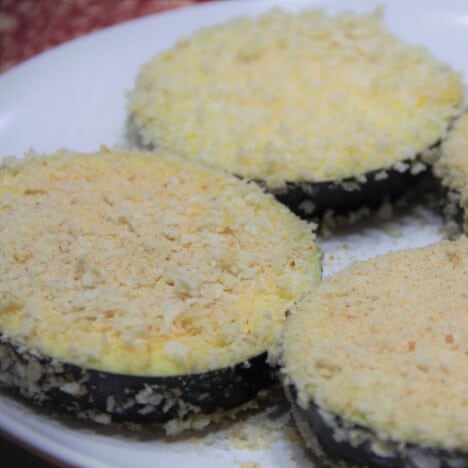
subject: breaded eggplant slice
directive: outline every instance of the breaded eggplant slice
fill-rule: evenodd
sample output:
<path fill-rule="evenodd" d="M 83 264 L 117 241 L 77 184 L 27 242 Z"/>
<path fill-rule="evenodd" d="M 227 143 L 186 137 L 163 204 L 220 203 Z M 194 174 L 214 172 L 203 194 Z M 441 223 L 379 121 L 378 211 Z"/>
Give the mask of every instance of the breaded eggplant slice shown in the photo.
<path fill-rule="evenodd" d="M 444 212 L 446 219 L 447 225 L 452 236 L 462 233 L 468 234 L 468 110 L 457 121 L 442 147 L 442 153 L 440 158 L 434 166 L 434 172 L 440 179 L 442 184 L 445 189 L 445 198 L 446 200 Z"/>
<path fill-rule="evenodd" d="M 24 159 L 6 159 L 0 169 L 1 248 L 0 253 L 0 383 L 37 404 L 98 421 L 167 422 L 236 407 L 250 401 L 274 381 L 265 353 L 277 340 L 288 310 L 321 276 L 321 256 L 311 227 L 255 184 L 245 182 L 227 174 L 161 151 L 157 154 L 103 149 L 91 154 L 62 151 L 49 155 L 29 155 Z"/>
<path fill-rule="evenodd" d="M 444 241 L 421 248 L 393 252 L 352 266 L 326 279 L 291 311 L 286 323 L 280 353 L 282 379 L 287 397 L 291 402 L 296 422 L 307 446 L 322 466 L 415 467 L 419 468 L 431 466 L 459 468 L 468 466 L 468 403 L 466 388 L 468 381 L 467 351 L 468 347 L 468 238 L 463 237 L 456 241 Z"/>
<path fill-rule="evenodd" d="M 294 14 L 275 9 L 255 19 L 240 18 L 201 30 L 177 43 L 173 48 L 158 54 L 142 67 L 128 101 L 129 127 L 141 145 L 148 148 L 162 147 L 174 150 L 188 158 L 202 161 L 247 179 L 258 181 L 297 213 L 305 217 L 319 220 L 327 211 L 341 215 L 363 208 L 377 207 L 384 201 L 392 201 L 419 181 L 434 157 L 435 147 L 444 139 L 453 119 L 460 114 L 465 90 L 461 75 L 436 59 L 425 49 L 407 44 L 386 28 L 379 12 L 363 14 L 342 13 L 332 17 L 321 11 L 307 10 Z"/>

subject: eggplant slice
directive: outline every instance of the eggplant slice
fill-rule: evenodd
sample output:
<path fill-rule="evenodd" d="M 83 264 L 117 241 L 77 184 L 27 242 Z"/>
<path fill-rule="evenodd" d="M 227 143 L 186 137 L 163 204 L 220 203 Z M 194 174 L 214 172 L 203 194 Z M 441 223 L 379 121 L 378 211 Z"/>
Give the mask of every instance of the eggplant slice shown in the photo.
<path fill-rule="evenodd" d="M 50 155 L 27 154 L 25 159 L 6 159 L 0 167 L 0 213 L 3 223 L 0 256 L 0 386 L 45 407 L 99 422 L 175 422 L 196 415 L 241 408 L 274 382 L 272 370 L 266 359 L 268 349 L 276 343 L 289 308 L 321 279 L 321 253 L 316 244 L 313 228 L 257 186 L 222 172 L 193 163 L 166 152 L 146 153 L 104 149 L 95 153 L 74 153 L 63 150 Z"/>
<path fill-rule="evenodd" d="M 287 320 L 279 350 L 280 374 L 286 397 L 290 401 L 295 421 L 307 447 L 320 466 L 341 467 L 350 466 L 420 468 L 430 466 L 453 468 L 468 467 L 468 434 L 466 422 L 468 411 L 465 387 L 468 376 L 466 362 L 468 315 L 466 288 L 468 281 L 468 238 L 462 236 L 459 240 L 439 242 L 426 247 L 395 252 L 356 264 L 326 279 L 293 308 Z"/>
<path fill-rule="evenodd" d="M 444 213 L 449 234 L 453 238 L 462 233 L 468 234 L 468 111 L 455 122 L 453 130 L 449 133 L 449 137 L 445 140 L 442 146 L 441 156 L 434 166 L 434 174 L 439 178 L 444 190 L 443 190 L 445 201 Z"/>
<path fill-rule="evenodd" d="M 353 212 L 377 208 L 387 201 L 394 201 L 417 184 L 433 161 L 435 146 L 445 138 L 452 122 L 462 111 L 465 88 L 461 75 L 436 59 L 427 51 L 403 42 L 384 25 L 379 11 L 360 15 L 347 12 L 331 16 L 313 9 L 291 14 L 276 8 L 257 18 L 239 18 L 200 30 L 168 50 L 158 54 L 142 67 L 128 99 L 128 126 L 131 143 L 148 149 L 163 148 L 175 151 L 188 159 L 198 160 L 246 179 L 256 181 L 303 218 L 319 221 L 330 216 L 355 218 Z"/>

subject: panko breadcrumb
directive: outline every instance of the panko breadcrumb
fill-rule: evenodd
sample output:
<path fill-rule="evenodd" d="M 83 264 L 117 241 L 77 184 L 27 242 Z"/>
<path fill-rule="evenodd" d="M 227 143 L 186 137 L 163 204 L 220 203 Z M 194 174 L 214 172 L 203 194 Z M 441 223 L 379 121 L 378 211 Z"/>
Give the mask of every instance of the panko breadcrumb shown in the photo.
<path fill-rule="evenodd" d="M 424 48 L 409 45 L 393 34 L 383 23 L 380 11 L 366 14 L 342 13 L 332 17 L 319 10 L 306 10 L 296 14 L 275 9 L 255 19 L 241 17 L 223 24 L 205 28 L 178 42 L 174 47 L 157 55 L 142 68 L 128 100 L 129 121 L 145 146 L 170 148 L 190 159 L 200 160 L 246 178 L 263 181 L 269 189 L 281 189 L 287 183 L 339 181 L 355 178 L 358 182 L 369 172 L 394 168 L 398 171 L 421 171 L 424 166 L 416 157 L 445 138 L 450 122 L 459 114 L 465 92 L 461 75 L 437 60 Z"/>
<path fill-rule="evenodd" d="M 51 155 L 30 155 L 23 159 L 6 159 L 0 169 L 0 215 L 1 219 L 0 280 L 0 333 L 45 355 L 84 367 L 134 375 L 169 375 L 198 372 L 230 366 L 263 352 L 276 340 L 285 318 L 285 311 L 320 279 L 320 254 L 314 240 L 313 228 L 293 214 L 256 185 L 165 153 L 130 153 L 105 149 L 96 153 L 71 153 L 64 150 Z"/>
<path fill-rule="evenodd" d="M 468 368 L 467 364 L 468 342 L 468 238 L 463 237 L 456 241 L 444 241 L 421 248 L 393 252 L 364 262 L 360 262 L 327 279 L 295 307 L 287 320 L 282 347 L 283 369 L 286 385 L 292 385 L 297 393 L 297 405 L 305 411 L 315 404 L 324 415 L 330 413 L 353 425 L 347 431 L 358 433 L 360 428 L 370 429 L 373 435 L 372 443 L 384 450 L 386 442 L 395 442 L 397 452 L 409 444 L 457 452 L 468 455 Z M 342 440 L 346 440 L 346 423 L 341 423 Z M 326 420 L 334 421 L 330 415 Z"/>

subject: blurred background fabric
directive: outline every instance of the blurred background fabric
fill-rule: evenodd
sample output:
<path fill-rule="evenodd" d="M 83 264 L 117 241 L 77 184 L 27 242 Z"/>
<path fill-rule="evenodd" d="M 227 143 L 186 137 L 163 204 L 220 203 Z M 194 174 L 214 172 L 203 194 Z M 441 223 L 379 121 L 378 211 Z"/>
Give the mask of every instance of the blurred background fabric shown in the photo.
<path fill-rule="evenodd" d="M 19 63 L 44 51 L 49 48 L 96 30 L 135 18 L 172 9 L 185 7 L 198 3 L 202 3 L 210 0 L 0 0 L 0 73 L 5 71 Z"/>

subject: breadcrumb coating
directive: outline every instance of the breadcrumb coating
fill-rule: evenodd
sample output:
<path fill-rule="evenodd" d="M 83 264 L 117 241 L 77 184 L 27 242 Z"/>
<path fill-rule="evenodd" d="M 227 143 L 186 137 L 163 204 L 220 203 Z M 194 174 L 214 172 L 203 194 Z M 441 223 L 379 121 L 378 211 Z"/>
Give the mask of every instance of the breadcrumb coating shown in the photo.
<path fill-rule="evenodd" d="M 281 188 L 287 182 L 311 182 L 346 179 L 377 170 L 390 168 L 402 161 L 409 161 L 444 138 L 450 123 L 459 114 L 465 91 L 461 75 L 437 60 L 424 48 L 407 45 L 383 24 L 380 11 L 361 15 L 348 12 L 330 16 L 319 10 L 306 10 L 296 14 L 274 9 L 257 19 L 243 17 L 201 30 L 179 42 L 173 48 L 157 55 L 142 67 L 128 101 L 130 120 L 145 145 L 170 148 L 188 158 L 201 160 L 246 178 L 261 180 L 271 189 Z"/>
<path fill-rule="evenodd" d="M 456 241 L 445 241 L 421 248 L 395 252 L 356 264 L 327 279 L 294 308 L 286 324 L 283 345 L 283 372 L 298 391 L 298 403 L 305 409 L 310 401 L 356 424 L 369 428 L 383 438 L 426 446 L 468 452 L 468 238 L 464 237 Z"/>
<path fill-rule="evenodd" d="M 104 149 L 92 154 L 61 152 L 45 156 L 31 155 L 22 160 L 6 159 L 0 169 L 0 239 L 0 331 L 40 352 L 81 366 L 129 374 L 162 375 L 204 371 L 232 365 L 263 352 L 276 340 L 285 318 L 285 311 L 320 279 L 320 257 L 311 225 L 302 221 L 253 183 L 247 183 L 225 173 L 182 160 L 170 154 L 129 153 Z"/>

